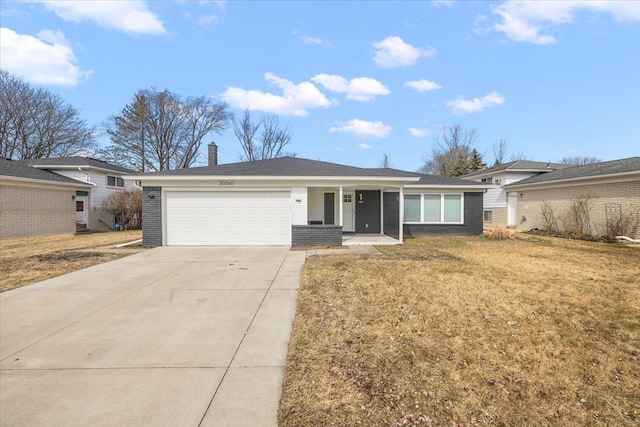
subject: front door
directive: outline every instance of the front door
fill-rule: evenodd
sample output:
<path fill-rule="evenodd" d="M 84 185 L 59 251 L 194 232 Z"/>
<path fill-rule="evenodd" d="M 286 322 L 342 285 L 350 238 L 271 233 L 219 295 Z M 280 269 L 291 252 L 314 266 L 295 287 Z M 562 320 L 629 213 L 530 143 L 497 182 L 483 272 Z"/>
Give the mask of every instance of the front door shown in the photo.
<path fill-rule="evenodd" d="M 76 223 L 85 225 L 87 224 L 88 202 L 88 196 L 76 196 Z"/>
<path fill-rule="evenodd" d="M 517 226 L 517 192 L 509 192 L 507 198 L 508 204 L 507 205 L 508 213 L 508 226 Z"/>
<path fill-rule="evenodd" d="M 355 202 L 354 198 L 356 193 L 343 193 L 343 201 L 342 205 L 343 219 L 343 231 L 348 232 L 355 232 Z"/>

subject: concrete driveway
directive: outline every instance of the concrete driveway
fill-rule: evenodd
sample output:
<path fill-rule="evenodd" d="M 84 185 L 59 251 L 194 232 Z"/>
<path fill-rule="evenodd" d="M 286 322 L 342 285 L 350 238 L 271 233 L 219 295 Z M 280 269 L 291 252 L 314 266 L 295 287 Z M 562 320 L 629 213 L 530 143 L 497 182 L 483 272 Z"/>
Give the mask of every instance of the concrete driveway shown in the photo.
<path fill-rule="evenodd" d="M 232 426 L 275 426 L 288 343 L 305 252 L 291 252 L 285 247 L 232 248 L 173 248 L 162 247 L 0 294 L 0 425 L 5 426 L 57 425 L 62 426 Z"/>

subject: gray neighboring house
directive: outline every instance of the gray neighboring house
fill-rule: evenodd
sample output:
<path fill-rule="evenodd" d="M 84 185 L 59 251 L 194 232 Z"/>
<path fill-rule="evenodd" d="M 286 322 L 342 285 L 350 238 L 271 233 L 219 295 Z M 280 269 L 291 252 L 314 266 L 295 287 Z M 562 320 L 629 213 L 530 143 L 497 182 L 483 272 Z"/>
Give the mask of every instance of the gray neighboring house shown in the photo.
<path fill-rule="evenodd" d="M 640 220 L 640 156 L 624 159 L 603 162 L 580 166 L 574 166 L 552 171 L 515 182 L 504 187 L 510 200 L 516 200 L 512 214 L 517 219 L 516 228 L 523 230 L 537 228 L 544 229 L 545 223 L 542 213 L 542 206 L 548 206 L 553 213 L 557 226 L 561 231 L 570 221 L 571 215 L 568 213 L 574 201 L 581 199 L 588 200 L 589 212 L 589 227 L 592 235 L 607 235 L 607 219 L 614 219 L 619 215 L 629 216 L 633 222 Z M 627 237 L 640 237 L 636 235 Z"/>
<path fill-rule="evenodd" d="M 473 235 L 482 234 L 482 195 L 487 185 L 457 179 L 423 175 L 417 173 L 383 168 L 362 168 L 291 157 L 217 165 L 217 146 L 209 145 L 209 166 L 134 175 L 127 177 L 143 187 L 143 245 L 148 246 L 175 245 L 280 245 L 297 246 L 320 245 L 341 246 L 343 233 L 393 236 L 400 244 L 405 236 L 438 235 L 446 234 Z"/>
<path fill-rule="evenodd" d="M 34 168 L 49 171 L 82 182 L 89 183 L 90 190 L 80 191 L 76 194 L 76 217 L 77 231 L 108 231 L 114 228 L 114 215 L 103 209 L 103 203 L 112 193 L 125 189 L 135 189 L 134 183 L 123 178 L 129 174 L 135 173 L 135 171 L 97 159 L 78 156 L 62 157 L 20 161 Z"/>
<path fill-rule="evenodd" d="M 518 219 L 516 215 L 516 198 L 510 198 L 506 189 L 507 185 L 538 175 L 546 174 L 555 170 L 567 168 L 571 165 L 525 160 L 517 160 L 481 170 L 463 176 L 460 178 L 488 184 L 490 187 L 484 195 L 484 203 L 483 222 L 485 227 L 493 227 L 498 225 L 515 227 L 518 223 Z"/>
<path fill-rule="evenodd" d="M 68 177 L 45 170 L 40 170 L 29 166 L 22 162 L 0 158 L 0 238 L 6 238 L 39 235 L 76 233 L 76 218 L 77 194 L 88 193 L 92 187 L 90 183 L 84 183 Z"/>

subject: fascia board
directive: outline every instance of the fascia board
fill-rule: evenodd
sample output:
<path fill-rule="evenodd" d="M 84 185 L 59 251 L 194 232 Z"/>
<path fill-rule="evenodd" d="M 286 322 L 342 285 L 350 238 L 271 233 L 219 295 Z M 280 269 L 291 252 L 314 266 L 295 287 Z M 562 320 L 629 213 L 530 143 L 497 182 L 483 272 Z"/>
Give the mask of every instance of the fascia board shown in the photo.
<path fill-rule="evenodd" d="M 46 180 L 19 177 L 9 176 L 0 176 L 0 181 L 9 181 L 27 183 L 32 183 L 41 185 L 45 184 L 49 186 L 77 187 L 86 188 L 90 188 L 94 186 L 87 183 L 83 183 L 79 181 L 76 185 L 76 183 L 64 182 L 60 181 Z"/>
<path fill-rule="evenodd" d="M 420 177 L 395 177 L 343 176 L 248 176 L 244 175 L 240 176 L 229 175 L 185 176 L 157 176 L 135 175 L 128 175 L 123 178 L 131 181 L 154 182 L 181 182 L 190 181 L 194 182 L 237 181 L 248 182 L 257 181 L 262 182 L 266 181 L 277 182 L 292 182 L 301 183 L 308 182 L 312 183 L 323 182 L 342 183 L 346 184 L 364 182 L 373 183 L 378 182 L 387 184 L 390 183 L 396 183 L 402 185 L 408 182 L 415 182 L 419 181 Z"/>
<path fill-rule="evenodd" d="M 116 170 L 106 168 L 102 168 L 89 165 L 44 165 L 32 164 L 28 166 L 38 169 L 47 170 L 80 170 L 92 170 L 101 171 L 112 174 L 128 175 L 128 173 Z"/>
<path fill-rule="evenodd" d="M 640 171 L 632 171 L 623 173 L 585 177 L 581 177 L 557 180 L 547 181 L 535 183 L 528 183 L 520 184 L 516 182 L 503 187 L 507 190 L 514 189 L 536 189 L 569 186 L 574 186 L 592 184 L 590 185 L 624 182 L 635 179 L 640 179 Z"/>

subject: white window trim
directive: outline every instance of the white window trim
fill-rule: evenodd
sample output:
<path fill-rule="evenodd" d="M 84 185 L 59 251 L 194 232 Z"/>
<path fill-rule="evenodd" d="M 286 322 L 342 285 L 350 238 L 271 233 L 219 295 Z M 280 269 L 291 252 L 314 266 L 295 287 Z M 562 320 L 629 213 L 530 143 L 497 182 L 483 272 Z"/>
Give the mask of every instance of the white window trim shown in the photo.
<path fill-rule="evenodd" d="M 493 210 L 491 209 L 487 209 L 483 210 L 483 222 L 486 223 L 492 223 L 492 216 Z M 485 213 L 487 213 L 487 212 L 491 213 L 491 218 L 490 220 L 486 220 L 485 217 Z"/>
<path fill-rule="evenodd" d="M 412 222 L 404 221 L 404 212 L 403 215 L 403 224 L 427 224 L 431 225 L 442 224 L 446 225 L 451 224 L 464 224 L 464 193 L 404 193 L 402 201 L 404 207 L 404 201 L 406 196 L 412 195 L 416 195 L 420 196 L 420 222 Z M 453 195 L 460 196 L 461 204 L 460 221 L 452 222 L 444 222 L 444 195 Z M 424 195 L 440 195 L 440 218 L 443 219 L 439 222 L 424 222 Z"/>

